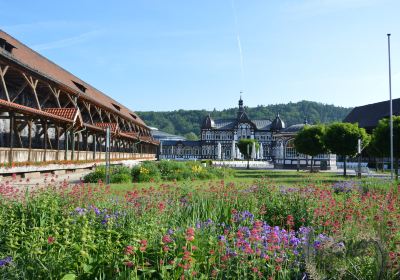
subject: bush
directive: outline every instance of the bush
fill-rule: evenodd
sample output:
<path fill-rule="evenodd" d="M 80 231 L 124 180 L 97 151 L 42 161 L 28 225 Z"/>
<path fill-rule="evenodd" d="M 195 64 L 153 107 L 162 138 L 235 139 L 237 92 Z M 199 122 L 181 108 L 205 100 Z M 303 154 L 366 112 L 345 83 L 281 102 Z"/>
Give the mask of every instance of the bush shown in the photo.
<path fill-rule="evenodd" d="M 106 178 L 106 172 L 104 167 L 103 166 L 101 167 L 96 167 L 95 171 L 92 172 L 84 176 L 83 180 L 87 183 L 96 183 L 100 181 L 100 180 L 104 182 Z"/>
<path fill-rule="evenodd" d="M 112 166 L 110 169 L 110 182 L 113 183 L 128 183 L 132 181 L 131 172 L 129 168 L 124 166 Z M 89 183 L 96 183 L 100 180 L 104 182 L 105 182 L 106 178 L 106 170 L 105 166 L 101 166 L 99 167 L 98 167 L 92 172 L 84 176 L 84 182 Z"/>
<path fill-rule="evenodd" d="M 161 175 L 160 171 L 157 166 L 157 163 L 148 161 L 149 162 L 143 162 L 143 163 L 132 168 L 131 174 L 133 181 L 138 182 L 148 182 L 152 181 L 157 182 L 161 180 Z"/>

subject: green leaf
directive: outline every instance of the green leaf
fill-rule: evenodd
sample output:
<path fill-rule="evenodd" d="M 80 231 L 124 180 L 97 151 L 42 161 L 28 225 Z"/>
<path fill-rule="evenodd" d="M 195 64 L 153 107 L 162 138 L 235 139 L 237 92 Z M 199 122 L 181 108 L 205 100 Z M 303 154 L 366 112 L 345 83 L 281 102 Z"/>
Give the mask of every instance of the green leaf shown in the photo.
<path fill-rule="evenodd" d="M 70 274 L 72 273 L 68 274 L 67 274 L 63 276 L 64 277 L 60 279 L 62 280 L 74 280 L 78 277 L 74 274 Z"/>

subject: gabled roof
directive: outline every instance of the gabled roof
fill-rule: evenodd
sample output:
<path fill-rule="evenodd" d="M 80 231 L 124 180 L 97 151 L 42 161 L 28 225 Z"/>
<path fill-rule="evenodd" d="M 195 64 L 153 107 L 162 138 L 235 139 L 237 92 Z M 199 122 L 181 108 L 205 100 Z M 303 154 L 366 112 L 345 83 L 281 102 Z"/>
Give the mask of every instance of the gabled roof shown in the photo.
<path fill-rule="evenodd" d="M 94 123 L 94 125 L 105 130 L 105 129 L 109 127 L 111 132 L 113 133 L 117 133 L 119 130 L 118 124 L 116 123 Z"/>
<path fill-rule="evenodd" d="M 76 123 L 80 126 L 84 125 L 83 124 L 83 121 L 82 116 L 79 109 L 77 108 L 44 108 L 43 111 L 54 115 L 69 119 L 74 123 Z"/>
<path fill-rule="evenodd" d="M 235 119 L 218 119 L 214 121 L 216 129 L 225 130 L 233 129 L 237 123 L 237 120 Z"/>
<path fill-rule="evenodd" d="M 346 116 L 343 122 L 358 123 L 360 127 L 368 129 L 372 129 L 376 127 L 379 121 L 380 120 L 386 117 L 389 117 L 390 113 L 389 101 L 380 102 L 356 107 Z M 392 99 L 393 105 L 393 114 L 400 116 L 400 98 Z"/>
<path fill-rule="evenodd" d="M 256 126 L 258 130 L 270 130 L 271 122 L 270 120 L 251 120 L 251 122 L 253 122 Z"/>
<path fill-rule="evenodd" d="M 22 105 L 4 100 L 0 98 L 0 107 L 11 108 L 16 112 L 32 115 L 32 116 L 39 115 L 53 120 L 63 122 L 70 123 L 74 122 L 72 120 L 61 116 L 56 115 L 40 110 Z"/>
<path fill-rule="evenodd" d="M 123 105 L 80 79 L 61 67 L 41 55 L 6 33 L 0 29 L 0 39 L 2 39 L 13 46 L 12 53 L 10 53 L 0 48 L 0 57 L 4 57 L 40 75 L 50 79 L 55 82 L 61 84 L 70 89 L 70 91 L 75 93 L 95 103 L 99 103 L 110 111 L 121 115 L 127 119 L 144 126 L 147 126 L 135 113 L 127 108 Z"/>

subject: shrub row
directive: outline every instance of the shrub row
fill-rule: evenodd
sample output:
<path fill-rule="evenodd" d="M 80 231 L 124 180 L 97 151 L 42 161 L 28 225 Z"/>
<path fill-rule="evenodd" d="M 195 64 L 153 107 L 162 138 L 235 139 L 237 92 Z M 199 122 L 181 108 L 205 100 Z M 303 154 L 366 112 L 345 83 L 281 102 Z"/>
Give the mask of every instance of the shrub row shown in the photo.
<path fill-rule="evenodd" d="M 142 163 L 130 169 L 126 167 L 117 166 L 111 168 L 110 177 L 111 183 L 147 182 L 153 181 L 156 182 L 163 180 L 171 181 L 176 180 L 178 181 L 192 179 L 216 179 L 233 176 L 233 169 L 224 169 L 210 166 L 206 167 L 198 162 L 179 162 L 162 160 L 164 161 L 156 162 L 150 161 Z M 88 174 L 84 177 L 84 182 L 96 183 L 100 180 L 105 182 L 106 176 L 106 171 L 104 166 L 96 168 L 95 171 Z"/>

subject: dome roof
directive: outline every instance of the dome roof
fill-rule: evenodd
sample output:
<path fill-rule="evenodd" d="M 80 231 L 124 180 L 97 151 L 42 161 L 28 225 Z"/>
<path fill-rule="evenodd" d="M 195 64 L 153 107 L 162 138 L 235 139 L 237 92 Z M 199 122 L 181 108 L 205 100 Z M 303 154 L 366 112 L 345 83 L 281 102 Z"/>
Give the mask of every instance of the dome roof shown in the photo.
<path fill-rule="evenodd" d="M 278 112 L 274 120 L 272 121 L 271 126 L 270 125 L 272 131 L 279 131 L 285 128 L 285 124 L 283 120 L 282 121 Z"/>
<path fill-rule="evenodd" d="M 202 128 L 204 129 L 208 129 L 213 128 L 215 127 L 215 123 L 213 119 L 209 115 L 205 117 L 202 124 Z"/>

